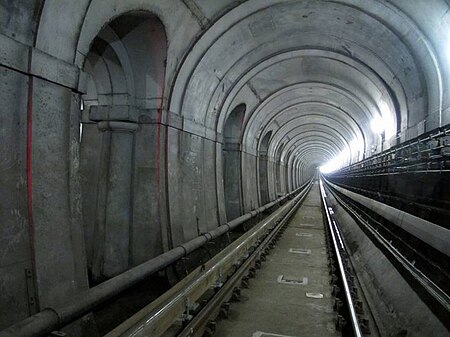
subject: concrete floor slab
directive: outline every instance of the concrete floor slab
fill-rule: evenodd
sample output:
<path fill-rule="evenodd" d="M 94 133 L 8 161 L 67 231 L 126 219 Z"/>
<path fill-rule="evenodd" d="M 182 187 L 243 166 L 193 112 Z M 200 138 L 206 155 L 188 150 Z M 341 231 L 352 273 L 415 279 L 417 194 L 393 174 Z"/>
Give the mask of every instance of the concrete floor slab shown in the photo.
<path fill-rule="evenodd" d="M 258 272 L 255 279 L 250 279 L 250 285 L 248 289 L 242 289 L 240 302 L 231 304 L 228 320 L 218 321 L 216 337 L 276 336 L 307 337 L 340 336 L 335 330 L 334 323 L 333 300 L 330 287 L 326 253 L 324 245 L 324 232 L 318 185 L 313 185 L 312 189 L 303 203 L 291 219 L 289 225 L 276 246 L 267 257 L 266 261 Z M 305 216 L 311 226 L 302 228 L 302 232 L 313 236 L 303 237 L 296 235 L 299 231 L 298 226 L 305 222 Z M 310 254 L 293 254 L 288 251 L 292 248 L 298 248 L 310 250 Z M 279 283 L 278 279 L 281 274 L 285 280 L 299 280 L 299 284 Z M 323 294 L 321 299 L 317 296 L 307 296 L 307 293 Z M 307 278 L 307 284 L 302 285 L 303 278 Z"/>

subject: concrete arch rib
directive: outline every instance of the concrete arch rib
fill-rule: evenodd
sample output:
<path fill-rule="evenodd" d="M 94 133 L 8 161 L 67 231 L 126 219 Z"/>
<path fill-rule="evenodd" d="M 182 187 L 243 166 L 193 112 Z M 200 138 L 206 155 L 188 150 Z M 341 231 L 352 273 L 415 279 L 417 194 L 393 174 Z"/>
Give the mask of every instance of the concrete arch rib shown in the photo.
<path fill-rule="evenodd" d="M 165 76 L 161 78 L 164 82 L 159 84 L 161 88 L 170 88 L 175 76 L 176 70 L 184 53 L 189 50 L 189 46 L 194 42 L 201 27 L 186 6 L 180 5 L 174 6 L 173 1 L 160 0 L 146 1 L 134 0 L 114 2 L 101 0 L 81 0 L 77 1 L 64 3 L 64 11 L 61 10 L 60 2 L 46 1 L 43 9 L 36 44 L 39 49 L 67 62 L 72 63 L 81 69 L 84 63 L 92 41 L 107 24 L 124 15 L 153 15 L 160 20 L 165 29 L 167 49 L 167 62 L 162 59 L 161 64 L 166 69 Z M 167 89 L 164 93 L 163 107 L 167 109 L 167 98 L 170 93 Z M 151 41 L 154 46 L 161 50 L 166 51 L 166 47 Z M 149 30 L 146 38 L 151 39 L 153 31 Z M 184 27 L 181 35 L 179 31 L 180 26 Z M 141 62 L 147 65 L 154 62 Z M 55 14 L 60 18 L 55 21 Z M 159 100 L 158 102 L 152 105 L 160 105 Z"/>
<path fill-rule="evenodd" d="M 293 144 L 286 143 L 284 147 L 279 147 L 279 151 L 281 148 L 281 159 L 274 162 L 276 171 L 279 172 L 276 182 L 275 190 L 277 193 L 290 191 L 291 185 L 290 176 L 294 171 L 295 164 L 293 163 L 298 161 L 298 152 L 315 152 L 319 153 L 319 162 L 321 163 L 334 157 L 338 153 L 338 149 L 334 147 L 337 145 L 327 138 L 317 134 L 305 137 Z M 317 163 L 317 158 L 314 159 Z M 286 148 L 290 148 L 287 151 Z"/>
<path fill-rule="evenodd" d="M 339 150 L 334 143 L 326 138 L 320 137 L 305 137 L 299 140 L 290 145 L 290 153 L 283 153 L 282 158 L 282 162 L 287 163 L 294 157 L 300 152 L 305 151 L 309 149 L 319 149 L 326 155 L 327 159 L 331 159 L 339 154 Z"/>
<path fill-rule="evenodd" d="M 327 147 L 318 146 L 314 147 L 310 147 L 306 149 L 299 149 L 295 151 L 289 158 L 288 163 L 286 166 L 291 168 L 291 169 L 299 166 L 303 166 L 303 167 L 307 166 L 315 168 L 319 167 L 321 163 L 328 161 L 333 155 Z"/>
<path fill-rule="evenodd" d="M 241 99 L 249 85 L 261 100 L 256 104 L 261 104 L 267 97 L 267 79 L 271 78 L 275 79 L 271 85 L 272 92 L 279 91 L 299 83 L 317 83 L 326 86 L 339 88 L 342 93 L 346 92 L 354 97 L 353 100 L 363 100 L 365 109 L 372 115 L 380 111 L 380 101 L 384 100 L 393 114 L 397 112 L 402 116 L 398 116 L 399 128 L 406 123 L 406 97 L 404 93 L 404 89 L 400 87 L 394 90 L 390 88 L 367 66 L 344 55 L 324 50 L 315 50 L 308 49 L 292 51 L 276 55 L 251 69 L 237 82 L 227 95 L 223 105 L 218 107 L 209 107 L 209 111 L 220 111 L 225 114 L 229 109 L 229 104 L 233 105 L 236 99 Z M 315 70 L 307 68 L 312 59 L 325 65 Z M 218 124 L 223 123 L 223 117 L 219 115 Z M 275 72 L 278 66 L 282 71 Z M 333 73 L 339 69 L 338 75 Z M 292 78 L 293 73 L 298 78 Z M 338 81 L 343 78 L 348 81 Z M 285 79 L 292 79 L 290 83 Z M 356 83 L 353 79 L 359 79 Z M 398 106 L 399 111 L 394 107 Z M 292 68 L 287 71 L 287 67 Z M 394 97 L 391 92 L 395 93 Z M 352 76 L 348 76 L 350 72 Z"/>
<path fill-rule="evenodd" d="M 95 39 L 85 60 L 84 69 L 89 77 L 88 80 L 87 93 L 83 96 L 85 109 L 92 105 L 100 105 L 129 104 L 134 94 L 134 78 L 132 69 L 128 55 L 125 47 L 115 32 L 107 25 Z"/>
<path fill-rule="evenodd" d="M 326 159 L 330 160 L 339 154 L 340 150 L 339 146 L 335 144 L 333 140 L 327 137 L 321 136 L 310 137 L 312 136 L 297 139 L 287 145 L 292 150 L 288 158 L 284 153 L 282 157 L 283 162 L 285 162 L 289 164 L 289 160 L 294 157 L 300 152 L 306 151 L 313 148 L 320 149 L 323 153 L 327 155 Z"/>
<path fill-rule="evenodd" d="M 302 131 L 297 131 L 303 129 L 309 130 L 314 129 L 320 131 L 322 129 L 318 126 L 327 125 L 333 125 L 333 133 L 337 133 L 339 136 L 344 138 L 346 143 L 350 143 L 357 135 L 353 134 L 352 130 L 347 129 L 346 127 L 339 123 L 331 123 L 333 119 L 321 116 L 317 117 L 313 116 L 306 116 L 302 118 L 298 118 L 289 122 L 285 125 L 279 128 L 274 135 L 269 152 L 269 156 L 273 157 L 278 148 L 280 143 L 283 143 L 284 138 L 288 137 L 293 140 L 297 134 L 301 134 Z M 307 122 L 303 122 L 300 120 L 304 120 L 307 119 Z"/>
<path fill-rule="evenodd" d="M 349 119 L 349 122 L 357 124 L 361 131 L 369 138 L 371 133 L 369 125 L 365 122 L 371 119 L 370 111 L 367 106 L 361 99 L 342 89 L 328 84 L 311 82 L 313 83 L 299 83 L 275 93 L 267 99 L 257 108 L 251 121 L 247 122 L 248 126 L 247 135 L 254 135 L 264 128 L 264 126 L 273 121 L 276 121 L 279 114 L 286 110 L 295 108 L 297 106 L 317 105 L 322 106 L 327 106 L 336 111 L 331 111 L 338 113 L 338 111 L 342 113 L 342 117 Z M 257 122 L 252 121 L 257 119 Z"/>
<path fill-rule="evenodd" d="M 351 133 L 346 133 L 350 131 L 341 127 L 331 126 L 324 123 L 314 123 L 309 122 L 305 123 L 294 124 L 287 130 L 280 133 L 282 141 L 287 152 L 291 143 L 295 141 L 300 137 L 307 135 L 313 135 L 318 134 L 327 135 L 329 139 L 338 144 L 341 151 L 345 148 L 349 148 L 352 140 Z M 273 151 L 277 143 L 273 144 L 274 140 L 274 137 L 272 137 L 268 149 L 271 149 L 271 152 L 268 152 L 269 156 Z M 309 116 L 305 116 L 306 119 Z M 289 139 L 286 141 L 284 140 Z"/>
<path fill-rule="evenodd" d="M 197 84 L 194 84 L 191 91 L 187 86 L 187 82 L 188 82 L 197 75 L 192 69 L 194 69 L 203 61 L 208 59 L 205 63 L 213 67 L 207 67 L 210 69 L 215 69 L 215 74 L 209 73 L 210 77 L 215 77 L 218 81 L 214 80 L 213 86 L 221 84 L 221 85 L 226 86 L 228 82 L 234 82 L 230 75 L 224 75 L 230 67 L 230 64 L 240 57 L 235 58 L 234 51 L 232 56 L 231 54 L 229 60 L 227 60 L 221 69 L 216 68 L 218 67 L 213 66 L 214 62 L 209 57 L 207 49 L 209 48 L 209 52 L 212 48 L 210 47 L 220 40 L 219 44 L 224 45 L 230 45 L 225 42 L 228 42 L 228 36 L 225 36 L 236 26 L 240 26 L 240 28 L 235 28 L 238 30 L 242 28 L 241 26 L 242 22 L 249 23 L 245 20 L 253 16 L 251 11 L 250 10 L 247 16 L 243 16 L 239 13 L 235 12 L 236 16 L 232 18 L 224 18 L 228 16 L 226 15 L 220 20 L 221 22 L 218 27 L 215 37 L 209 36 L 208 38 L 205 36 L 202 42 L 204 47 L 201 52 L 198 54 L 196 59 L 193 55 L 193 58 L 186 62 L 192 66 L 188 72 L 182 76 L 180 75 L 180 83 L 176 84 L 174 90 L 179 94 L 183 93 L 183 98 L 177 102 L 183 101 L 185 104 L 184 93 L 190 91 L 194 92 L 198 89 L 196 86 L 200 80 L 201 76 L 195 80 Z M 355 10 L 359 15 L 366 16 L 365 18 L 373 24 L 376 25 L 380 25 L 381 30 L 380 28 L 379 32 L 383 31 L 383 35 L 390 35 L 393 39 L 397 39 L 398 43 L 402 44 L 403 35 L 400 39 L 400 28 L 404 28 L 404 26 L 397 28 L 395 23 L 389 25 L 390 30 L 383 25 L 383 21 L 379 20 L 378 16 L 372 13 L 376 13 L 380 4 L 375 4 L 365 1 L 364 0 L 363 5 L 357 6 L 346 4 L 339 2 L 334 2 L 333 5 L 339 7 L 339 10 L 345 8 L 351 11 Z M 417 90 L 420 86 L 421 80 L 420 78 L 410 81 L 405 79 L 406 75 L 398 74 L 394 72 L 395 76 L 390 78 L 384 78 L 385 83 L 392 84 L 394 78 L 401 78 L 402 87 L 409 88 L 404 90 L 409 97 L 410 90 L 412 85 L 417 85 Z M 382 74 L 382 71 L 376 66 L 373 64 L 377 62 L 382 62 L 386 60 L 379 52 L 379 50 L 373 50 L 375 57 L 369 58 L 362 57 L 358 59 L 367 60 L 371 68 L 378 74 Z M 411 51 L 403 45 L 403 51 L 399 54 L 403 55 L 404 50 L 408 56 L 402 60 L 409 60 L 406 62 L 411 62 L 414 68 L 420 65 L 419 70 L 416 74 L 422 74 L 421 68 L 422 64 L 418 65 L 414 63 L 414 59 L 411 55 Z M 353 48 L 345 47 L 348 49 L 343 48 L 338 51 L 343 51 L 343 54 L 347 54 L 351 55 L 351 57 L 356 59 L 357 57 L 363 55 L 360 51 Z M 271 12 L 267 13 L 262 13 L 270 10 L 271 9 L 262 5 L 264 8 L 259 7 L 258 12 L 255 11 L 255 15 L 269 14 L 277 29 L 280 28 L 276 26 L 278 17 L 273 16 Z M 270 43 L 262 43 L 266 40 L 260 41 L 262 39 L 258 36 L 257 40 L 252 46 L 257 42 L 261 45 L 270 45 Z M 228 22 L 227 31 L 220 29 L 221 24 L 227 24 L 224 22 Z M 398 69 L 394 64 L 390 64 L 388 68 L 391 69 Z M 181 78 L 184 77 L 186 86 L 184 90 L 183 87 Z M 421 96 L 422 97 L 418 99 L 422 99 L 424 103 L 427 101 L 427 97 Z M 292 5 L 292 3 L 284 3 L 279 6 L 287 6 Z M 235 45 L 239 46 L 242 41 L 235 41 Z M 235 52 L 244 55 L 247 51 L 243 50 L 244 51 Z M 259 60 L 264 59 L 265 56 L 259 54 Z M 216 50 L 216 55 L 223 55 L 223 53 Z M 244 34 L 244 39 L 249 38 L 246 31 Z M 292 33 L 296 27 L 290 27 L 290 28 L 294 29 L 288 32 Z M 207 73 L 206 68 L 202 66 L 203 71 L 206 71 L 204 75 Z M 294 6 L 294 13 L 299 8 Z M 209 110 L 211 113 L 215 114 L 218 112 Z M 400 46 L 396 43 L 393 43 L 392 46 Z M 187 106 L 186 111 L 188 113 L 190 109 Z M 174 103 L 173 107 L 176 107 L 178 103 Z M 208 109 L 198 109 L 202 111 L 206 111 Z M 410 27 L 413 32 L 414 32 L 414 27 Z M 366 46 L 369 51 L 371 46 Z M 258 18 L 254 17 L 251 20 L 255 20 Z M 416 92 L 423 91 L 422 88 Z M 291 15 L 295 18 L 295 13 Z M 203 101 L 199 103 L 203 106 Z M 428 110 L 425 108 L 420 108 L 423 110 Z M 253 6 L 256 3 L 251 2 Z M 245 8 L 250 8 L 250 3 L 249 7 L 245 6 Z M 340 45 L 336 48 L 338 49 L 341 47 Z M 287 21 L 287 25 L 291 24 Z M 340 27 L 336 30 L 340 31 Z M 363 42 L 360 46 L 364 46 Z M 208 94 L 212 93 L 208 90 Z M 420 106 L 420 103 L 415 105 Z M 374 31 L 378 31 L 375 28 Z M 238 50 L 241 48 L 235 48 Z M 389 60 L 390 63 L 393 60 Z M 232 35 L 234 33 L 229 33 Z M 346 41 L 348 46 L 348 41 Z"/>
<path fill-rule="evenodd" d="M 277 150 L 285 134 L 289 133 L 291 129 L 296 126 L 312 122 L 319 123 L 335 125 L 339 127 L 350 141 L 354 140 L 361 141 L 364 145 L 364 136 L 360 129 L 356 128 L 358 127 L 350 124 L 344 119 L 341 120 L 333 116 L 331 116 L 325 113 L 307 110 L 300 112 L 297 116 L 287 119 L 283 124 L 279 125 L 278 129 L 274 134 L 271 151 L 268 152 L 273 155 Z"/>
<path fill-rule="evenodd" d="M 335 157 L 341 152 L 342 144 L 336 144 L 336 140 L 326 135 L 319 135 L 315 134 L 311 136 L 298 136 L 287 144 L 286 143 L 287 152 L 282 154 L 282 160 L 285 162 L 287 166 L 291 166 L 294 160 L 304 161 L 307 163 L 314 163 L 315 166 L 320 166 L 324 164 Z M 303 155 L 306 153 L 314 153 L 317 155 L 311 160 L 304 160 Z M 286 157 L 286 153 L 289 155 Z"/>
<path fill-rule="evenodd" d="M 320 87 L 325 82 L 325 86 L 338 88 L 341 92 L 353 93 L 353 97 L 357 97 L 364 102 L 363 106 L 369 108 L 365 114 L 371 116 L 371 118 L 359 118 L 359 124 L 367 126 L 373 117 L 386 114 L 391 115 L 391 113 L 383 111 L 380 104 L 387 105 L 386 101 L 382 97 L 386 97 L 387 91 L 381 87 L 369 81 L 360 73 L 356 72 L 342 63 L 337 63 L 333 60 L 318 58 L 311 59 L 308 58 L 299 60 L 302 65 L 300 73 L 294 73 L 299 61 L 280 64 L 275 65 L 280 70 L 273 73 L 270 71 L 260 76 L 257 80 L 253 79 L 252 84 L 253 88 L 257 87 L 261 90 L 265 90 L 269 95 L 251 111 L 247 117 L 246 125 L 253 125 L 253 127 L 247 127 L 245 135 L 253 139 L 256 135 L 251 131 L 259 128 L 254 122 L 263 120 L 266 114 L 270 113 L 277 110 L 276 105 L 282 102 L 293 98 L 294 91 L 289 90 L 291 85 L 306 85 L 310 82 L 317 83 Z M 340 106 L 340 98 L 336 97 L 337 101 L 332 103 L 336 106 Z M 271 80 L 278 77 L 284 80 Z M 317 86 L 313 86 L 309 88 L 317 88 Z M 311 93 L 303 96 L 308 97 Z M 392 116 L 393 122 L 396 118 Z M 391 105 L 394 103 L 390 101 Z"/>
<path fill-rule="evenodd" d="M 168 60 L 168 71 L 171 75 L 166 77 L 166 86 L 173 88 L 174 108 L 183 100 L 181 93 L 186 88 L 201 60 L 210 57 L 205 53 L 217 45 L 226 45 L 223 40 L 224 34 L 234 27 L 245 32 L 247 38 L 249 24 L 257 21 L 255 15 L 267 16 L 275 31 L 281 31 L 279 18 L 273 15 L 272 10 L 288 12 L 296 19 L 304 32 L 311 21 L 318 18 L 313 16 L 306 19 L 296 15 L 297 11 L 305 8 L 309 3 L 298 3 L 291 1 L 274 0 L 269 3 L 256 0 L 250 0 L 238 5 L 232 6 L 213 4 L 217 11 L 211 18 L 213 22 L 208 30 L 201 34 L 197 34 L 200 28 L 192 15 L 184 15 L 188 10 L 183 6 L 176 6 L 164 0 L 155 0 L 150 3 L 132 0 L 110 6 L 107 1 L 97 0 L 81 0 L 76 2 L 64 4 L 67 14 L 59 20 L 51 20 L 55 13 L 61 13 L 59 6 L 56 2 L 46 2 L 43 7 L 40 23 L 37 31 L 36 44 L 37 48 L 59 59 L 82 66 L 82 60 L 89 50 L 89 44 L 105 24 L 118 16 L 130 11 L 151 11 L 160 17 L 168 29 L 170 55 L 182 56 L 184 50 L 191 49 L 180 67 L 173 59 Z M 441 52 L 440 48 L 446 37 L 437 31 L 429 21 L 442 19 L 440 11 L 447 4 L 441 0 L 433 2 L 436 8 L 427 12 L 427 19 L 422 18 L 419 14 L 429 7 L 424 3 L 390 2 L 367 0 L 356 1 L 348 0 L 338 0 L 320 5 L 316 12 L 334 6 L 336 14 L 343 14 L 360 19 L 352 22 L 353 27 L 359 26 L 361 22 L 368 22 L 367 28 L 378 32 L 372 39 L 377 42 L 382 42 L 385 35 L 396 38 L 404 47 L 418 72 L 404 62 L 403 53 L 398 53 L 398 62 L 385 59 L 374 49 L 373 53 L 378 58 L 365 62 L 392 87 L 395 80 L 402 86 L 418 73 L 418 83 L 423 83 L 424 91 L 417 96 L 405 89 L 406 94 L 414 100 L 423 98 L 428 101 L 428 109 L 410 113 L 414 117 L 410 122 L 410 126 L 422 120 L 425 115 L 430 115 L 430 127 L 435 123 L 432 117 L 438 113 L 437 119 L 441 120 L 442 108 L 448 108 L 449 100 L 447 85 L 449 76 L 445 76 L 441 73 L 448 73 L 449 68 L 445 53 Z M 347 42 L 343 44 L 337 43 L 330 43 L 326 46 L 353 58 L 361 56 L 361 51 L 356 52 Z M 394 77 L 386 77 L 374 63 L 385 62 L 394 72 Z M 332 20 L 328 20 L 337 36 L 344 29 Z M 293 23 L 286 19 L 285 32 L 293 32 L 296 26 L 288 26 Z M 180 24 L 187 27 L 182 34 L 175 34 Z M 257 35 L 258 42 L 251 46 L 264 44 Z M 286 11 L 289 6 L 294 7 L 295 11 Z M 223 70 L 216 69 L 217 73 L 224 74 Z M 446 105 L 442 106 L 443 95 Z M 235 41 L 235 45 L 239 45 L 241 41 Z M 216 51 L 217 56 L 224 54 Z M 363 43 L 361 46 L 372 47 Z M 365 61 L 365 56 L 358 59 Z M 325 35 L 327 30 L 321 30 Z M 182 111 L 175 108 L 172 111 Z M 178 20 L 171 20 L 174 16 Z"/>

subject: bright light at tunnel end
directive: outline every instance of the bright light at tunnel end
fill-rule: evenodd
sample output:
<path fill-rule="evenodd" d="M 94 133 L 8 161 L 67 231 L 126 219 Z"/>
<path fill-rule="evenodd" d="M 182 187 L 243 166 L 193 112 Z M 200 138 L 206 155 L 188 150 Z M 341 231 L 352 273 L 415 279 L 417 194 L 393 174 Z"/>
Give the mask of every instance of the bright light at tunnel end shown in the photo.
<path fill-rule="evenodd" d="M 319 167 L 320 172 L 324 174 L 328 174 L 336 171 L 349 164 L 359 156 L 354 154 L 364 153 L 364 143 L 355 139 L 349 143 L 349 147 L 345 149 L 334 158 L 325 164 Z M 382 101 L 379 105 L 380 109 L 380 115 L 375 116 L 370 123 L 370 127 L 373 133 L 377 135 L 384 135 L 385 139 L 387 140 L 394 136 L 395 136 L 396 128 L 395 118 L 392 112 L 386 102 Z"/>
<path fill-rule="evenodd" d="M 326 164 L 319 167 L 320 172 L 324 174 L 328 174 L 338 170 L 348 163 L 348 161 L 350 157 L 350 151 L 347 149 L 343 151 L 337 156 L 328 162 Z"/>
<path fill-rule="evenodd" d="M 334 160 L 331 161 L 324 165 L 319 167 L 320 172 L 324 174 L 328 174 L 338 170 L 340 167 L 340 165 Z"/>
<path fill-rule="evenodd" d="M 349 164 L 352 158 L 357 159 L 360 154 L 364 152 L 364 141 L 362 140 L 355 139 L 349 143 L 347 148 L 340 152 L 340 154 L 325 164 L 319 167 L 320 172 L 323 174 L 328 174 L 336 171 Z"/>

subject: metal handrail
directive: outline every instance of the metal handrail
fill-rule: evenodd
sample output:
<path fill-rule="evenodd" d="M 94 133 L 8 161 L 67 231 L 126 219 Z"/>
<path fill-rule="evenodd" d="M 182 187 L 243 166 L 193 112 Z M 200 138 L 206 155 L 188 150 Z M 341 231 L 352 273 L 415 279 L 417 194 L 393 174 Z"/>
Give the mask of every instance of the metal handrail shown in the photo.
<path fill-rule="evenodd" d="M 321 196 L 323 204 L 325 211 L 327 222 L 329 229 L 332 238 L 333 246 L 337 260 L 342 283 L 344 287 L 345 295 L 350 315 L 352 327 L 354 332 L 355 337 L 363 337 L 361 330 L 355 308 L 354 307 L 353 300 L 350 292 L 350 288 L 348 284 L 344 266 L 340 252 L 339 245 L 341 249 L 345 249 L 343 243 L 339 230 L 335 222 L 330 215 L 330 210 L 328 207 L 326 200 L 326 195 L 322 179 L 320 179 L 320 186 Z"/>
<path fill-rule="evenodd" d="M 36 337 L 45 336 L 55 330 L 71 323 L 85 315 L 104 302 L 130 288 L 134 285 L 146 279 L 155 273 L 165 268 L 184 257 L 193 251 L 201 247 L 211 240 L 220 236 L 237 227 L 252 218 L 279 203 L 297 194 L 305 188 L 309 182 L 307 182 L 298 189 L 259 208 L 237 218 L 164 253 L 124 272 L 96 286 L 89 289 L 69 300 L 64 304 L 60 306 L 44 309 L 40 312 L 12 325 L 4 330 L 0 332 L 0 337 Z"/>

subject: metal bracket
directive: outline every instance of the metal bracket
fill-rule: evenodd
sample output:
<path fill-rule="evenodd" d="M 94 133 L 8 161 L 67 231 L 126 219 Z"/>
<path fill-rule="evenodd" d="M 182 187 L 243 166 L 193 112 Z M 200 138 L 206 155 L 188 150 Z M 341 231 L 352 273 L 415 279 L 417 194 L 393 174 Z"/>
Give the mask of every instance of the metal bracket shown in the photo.
<path fill-rule="evenodd" d="M 29 314 L 31 315 L 36 314 L 39 310 L 38 311 L 38 306 L 35 287 L 33 271 L 29 268 L 25 268 L 25 276 L 26 280 L 28 305 L 29 309 Z"/>
<path fill-rule="evenodd" d="M 195 311 L 198 306 L 198 303 L 194 302 L 194 303 L 191 302 L 189 298 L 186 297 L 185 300 L 185 312 L 181 315 L 180 320 L 183 322 L 189 322 L 193 317 L 192 312 Z"/>

